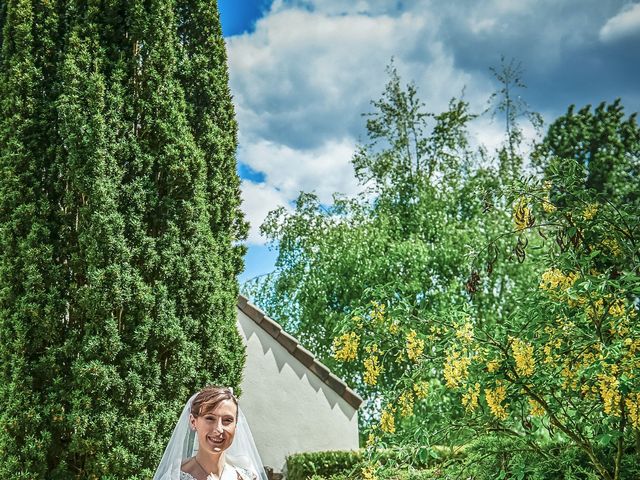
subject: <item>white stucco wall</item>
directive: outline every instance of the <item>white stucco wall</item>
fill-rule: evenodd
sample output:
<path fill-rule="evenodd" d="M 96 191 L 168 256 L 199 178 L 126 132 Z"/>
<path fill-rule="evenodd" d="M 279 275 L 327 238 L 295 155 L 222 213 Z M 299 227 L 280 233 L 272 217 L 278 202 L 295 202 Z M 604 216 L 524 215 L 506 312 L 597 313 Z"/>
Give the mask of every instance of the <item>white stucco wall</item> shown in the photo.
<path fill-rule="evenodd" d="M 311 372 L 272 337 L 240 310 L 238 310 L 239 330 L 246 340 L 247 356 L 242 385 L 241 406 L 250 426 L 264 465 L 282 472 L 287 455 L 300 452 L 331 450 L 349 450 L 358 448 L 358 424 L 357 411 L 332 389 Z"/>

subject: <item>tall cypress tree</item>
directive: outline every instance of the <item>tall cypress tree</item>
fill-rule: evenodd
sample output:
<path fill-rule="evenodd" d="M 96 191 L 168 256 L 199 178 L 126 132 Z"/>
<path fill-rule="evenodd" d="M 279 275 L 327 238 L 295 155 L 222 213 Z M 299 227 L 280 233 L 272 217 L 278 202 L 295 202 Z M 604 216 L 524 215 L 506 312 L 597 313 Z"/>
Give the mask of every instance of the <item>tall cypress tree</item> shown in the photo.
<path fill-rule="evenodd" d="M 1 44 L 0 71 L 0 454 L 0 475 L 12 478 L 150 478 L 178 412 L 190 392 L 207 383 L 238 384 L 243 363 L 243 349 L 235 327 L 236 277 L 242 266 L 242 247 L 236 245 L 247 230 L 239 210 L 239 182 L 235 169 L 236 127 L 228 84 L 225 50 L 215 1 L 123 0 L 79 1 L 14 0 L 0 3 Z"/>

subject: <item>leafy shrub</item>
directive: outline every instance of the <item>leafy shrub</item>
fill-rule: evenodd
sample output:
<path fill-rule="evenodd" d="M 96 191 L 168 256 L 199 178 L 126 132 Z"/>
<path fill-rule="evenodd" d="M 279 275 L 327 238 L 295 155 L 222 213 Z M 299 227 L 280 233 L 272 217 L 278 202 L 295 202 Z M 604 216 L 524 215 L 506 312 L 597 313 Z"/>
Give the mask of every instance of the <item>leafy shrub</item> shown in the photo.
<path fill-rule="evenodd" d="M 433 450 L 440 453 L 440 458 L 430 457 L 430 461 L 420 464 L 413 464 L 416 452 L 406 448 L 381 450 L 377 459 L 379 466 L 373 478 L 380 480 L 494 480 L 498 479 L 529 480 L 600 480 L 587 455 L 579 448 L 565 442 L 548 442 L 541 446 L 535 445 L 523 437 L 506 437 L 502 435 L 486 435 L 457 450 L 441 447 Z M 362 468 L 367 464 L 363 451 L 357 452 L 321 452 L 294 455 L 288 458 L 288 480 L 362 480 Z M 640 461 L 635 453 L 629 450 L 621 467 L 620 480 L 634 480 L 640 478 Z M 600 458 L 613 458 L 616 451 L 609 445 L 602 445 L 596 453 Z"/>
<path fill-rule="evenodd" d="M 363 460 L 361 451 L 325 451 L 323 452 L 314 452 L 295 454 L 287 457 L 286 467 L 288 480 L 304 480 L 316 476 L 327 477 L 355 470 L 359 470 L 358 466 Z"/>
<path fill-rule="evenodd" d="M 367 464 L 364 451 L 327 451 L 295 454 L 287 457 L 287 480 L 318 480 L 323 479 L 340 480 L 344 478 L 360 478 L 362 468 Z M 376 460 L 381 466 L 381 478 L 408 480 L 418 480 L 423 478 L 432 478 L 432 473 L 425 477 L 426 468 L 453 458 L 460 457 L 460 450 L 455 450 L 448 447 L 433 447 L 429 448 L 417 446 L 399 448 L 381 449 L 376 452 Z"/>
<path fill-rule="evenodd" d="M 594 480 L 598 477 L 593 474 L 593 467 L 588 466 L 588 460 L 575 448 L 564 445 L 550 445 L 546 448 L 535 449 L 523 439 L 518 437 L 488 436 L 478 439 L 469 446 L 465 460 L 452 465 L 447 470 L 448 475 L 459 476 L 476 480 L 492 480 L 506 478 L 540 480 L 554 479 L 571 480 Z"/>
<path fill-rule="evenodd" d="M 571 444 L 562 442 L 551 442 L 535 448 L 532 443 L 521 437 L 508 437 L 496 435 L 483 436 L 469 445 L 465 452 L 465 458 L 452 462 L 442 469 L 442 479 L 455 478 L 469 478 L 473 480 L 515 479 L 540 480 L 596 480 L 601 478 L 595 471 L 587 455 L 579 448 Z M 640 469 L 637 455 L 627 451 L 620 473 L 620 480 L 630 480 L 640 478 Z M 612 458 L 616 455 L 612 447 L 606 446 L 595 453 L 602 458 Z"/>

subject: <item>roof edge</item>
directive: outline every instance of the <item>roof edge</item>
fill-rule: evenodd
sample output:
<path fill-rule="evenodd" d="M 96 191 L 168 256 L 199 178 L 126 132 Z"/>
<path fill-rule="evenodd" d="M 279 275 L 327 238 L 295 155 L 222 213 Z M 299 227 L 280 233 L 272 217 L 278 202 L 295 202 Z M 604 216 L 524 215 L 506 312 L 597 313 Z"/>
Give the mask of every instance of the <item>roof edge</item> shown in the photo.
<path fill-rule="evenodd" d="M 249 301 L 247 297 L 239 294 L 237 303 L 237 307 L 246 315 L 272 337 L 282 346 L 295 358 L 299 361 L 318 378 L 335 392 L 350 405 L 357 410 L 364 400 L 341 379 L 335 375 L 321 362 L 307 350 L 292 336 L 286 333 L 278 323 Z"/>

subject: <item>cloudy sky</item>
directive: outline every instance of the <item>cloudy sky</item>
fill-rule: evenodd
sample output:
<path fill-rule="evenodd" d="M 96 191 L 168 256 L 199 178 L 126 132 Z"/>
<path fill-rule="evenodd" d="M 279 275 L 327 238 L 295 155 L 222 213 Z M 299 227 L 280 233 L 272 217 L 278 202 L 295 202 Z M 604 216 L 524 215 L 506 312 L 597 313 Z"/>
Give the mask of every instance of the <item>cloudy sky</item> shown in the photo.
<path fill-rule="evenodd" d="M 549 121 L 562 114 L 571 103 L 580 106 L 621 98 L 628 113 L 640 110 L 640 1 L 614 0 L 218 0 L 227 44 L 231 84 L 240 129 L 238 159 L 243 191 L 243 208 L 252 226 L 243 280 L 271 271 L 276 253 L 268 250 L 257 229 L 268 212 L 280 205 L 288 205 L 302 191 L 314 191 L 327 203 L 333 192 L 352 193 L 357 191 L 350 162 L 355 146 L 364 139 L 363 112 L 371 111 L 370 100 L 379 98 L 387 79 L 385 68 L 392 59 L 404 81 L 414 81 L 429 111 L 441 112 L 452 97 L 463 95 L 477 112 L 482 110 L 492 92 L 499 88 L 488 67 L 499 66 L 501 56 L 521 62 L 527 89 L 522 93 L 529 106 Z M 487 115 L 476 121 L 472 129 L 477 141 L 491 148 L 501 141 L 502 126 Z"/>

